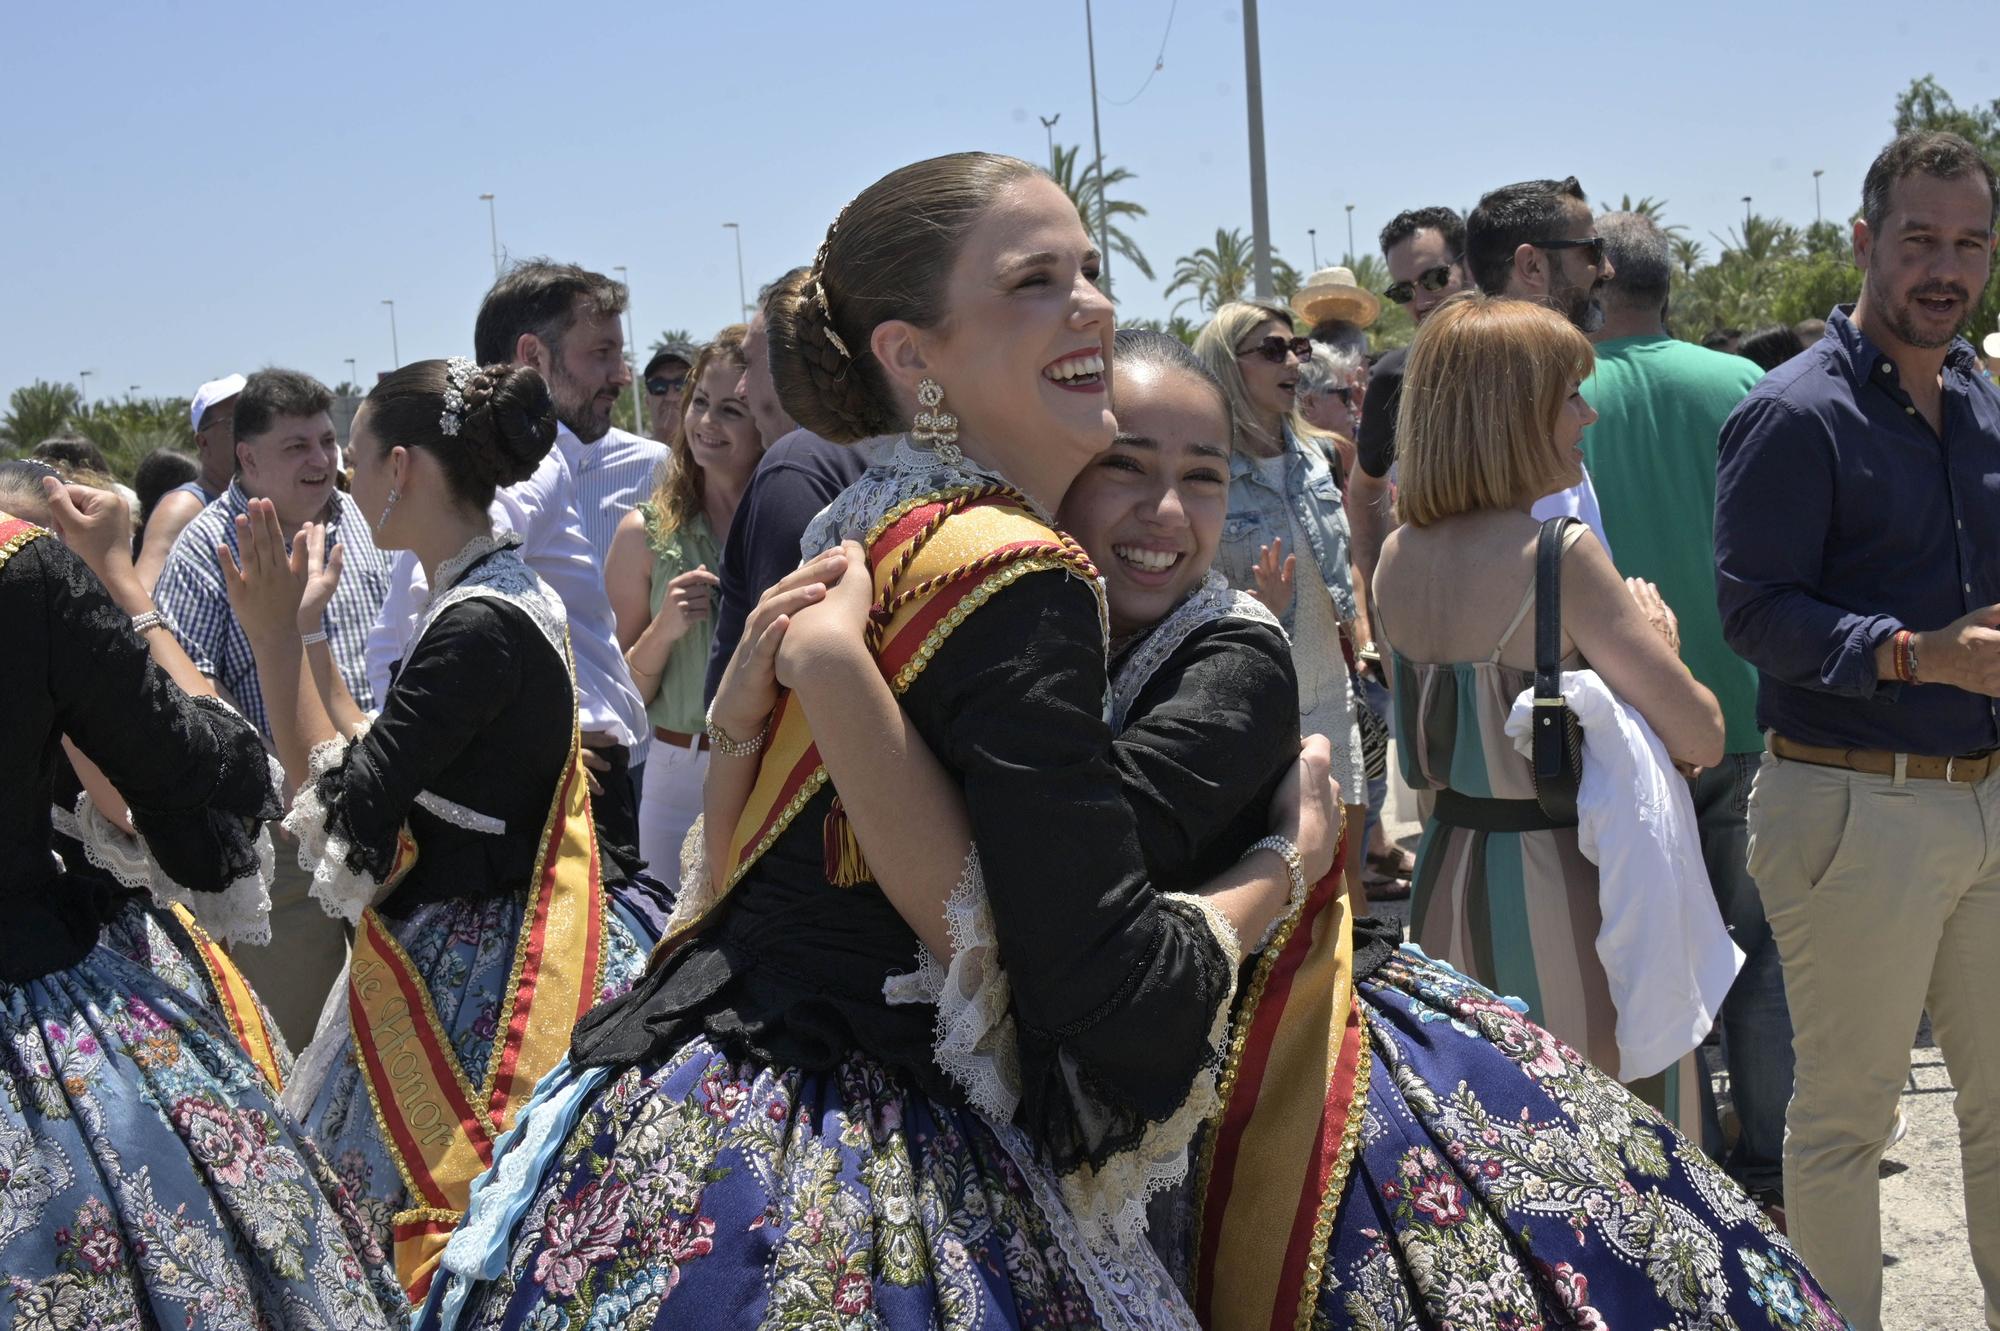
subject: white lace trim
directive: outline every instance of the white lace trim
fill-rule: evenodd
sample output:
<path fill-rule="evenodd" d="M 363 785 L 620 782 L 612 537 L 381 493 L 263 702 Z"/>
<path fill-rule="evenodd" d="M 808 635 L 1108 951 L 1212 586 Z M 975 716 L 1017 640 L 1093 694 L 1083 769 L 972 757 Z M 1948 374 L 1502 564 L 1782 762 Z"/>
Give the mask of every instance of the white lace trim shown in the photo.
<path fill-rule="evenodd" d="M 705 813 L 697 816 L 685 837 L 681 848 L 679 887 L 662 933 L 664 939 L 700 920 L 721 897 L 710 876 L 706 856 Z"/>
<path fill-rule="evenodd" d="M 960 879 L 946 900 L 946 920 L 951 946 L 950 960 L 944 968 L 920 945 L 917 971 L 889 977 L 882 986 L 885 999 L 892 1004 L 933 1003 L 937 1006 L 933 1050 L 939 1068 L 965 1091 L 971 1103 L 995 1122 L 1010 1121 L 1020 1099 L 1021 1074 L 1008 977 L 999 960 L 999 942 L 976 848 L 968 854 Z"/>
<path fill-rule="evenodd" d="M 299 865 L 313 876 L 308 893 L 329 915 L 357 925 L 362 911 L 385 894 L 384 885 L 365 872 L 348 868 L 348 857 L 353 847 L 343 834 L 329 828 L 329 811 L 318 795 L 317 780 L 341 761 L 350 747 L 367 730 L 365 725 L 354 736 L 323 741 L 310 752 L 308 776 L 299 787 L 283 825 L 299 841 Z"/>
<path fill-rule="evenodd" d="M 523 610 L 565 662 L 569 662 L 567 612 L 562 601 L 525 563 L 514 548 L 520 540 L 511 532 L 476 539 L 460 555 L 440 566 L 439 587 L 433 588 L 411 640 L 409 655 L 414 656 L 426 631 L 447 608 L 474 597 L 487 596 L 505 600 Z M 480 559 L 486 559 L 467 576 L 462 573 L 466 566 Z"/>
<path fill-rule="evenodd" d="M 482 813 L 426 790 L 419 793 L 414 803 L 444 821 L 465 830 L 492 835 L 504 835 L 507 827 L 505 820 Z"/>
<path fill-rule="evenodd" d="M 185 906 L 208 934 L 226 941 L 258 945 L 270 943 L 270 887 L 275 871 L 275 851 L 268 827 L 260 827 L 255 843 L 257 866 L 253 872 L 229 883 L 221 892 L 196 892 L 173 881 L 151 856 L 142 835 L 125 833 L 96 807 L 88 792 L 81 792 L 72 811 L 52 806 L 52 821 L 57 830 L 79 842 L 89 862 L 129 888 L 147 891 L 155 903 L 164 908 L 176 904 Z"/>
<path fill-rule="evenodd" d="M 1112 681 L 1110 721 L 1114 733 L 1122 732 L 1136 699 L 1158 671 L 1199 627 L 1222 617 L 1236 617 L 1267 624 L 1284 634 L 1279 620 L 1254 595 L 1230 589 L 1223 575 L 1211 568 L 1199 586 L 1140 639 L 1126 654 Z"/>
<path fill-rule="evenodd" d="M 1178 1108 L 1166 1119 L 1146 1127 L 1139 1142 L 1094 1169 L 1086 1165 L 1061 1177 L 1062 1196 L 1094 1245 L 1128 1249 L 1144 1240 L 1147 1202 L 1155 1194 L 1181 1183 L 1190 1168 L 1190 1146 L 1197 1129 L 1222 1108 L 1218 1082 L 1226 1059 L 1236 979 L 1243 953 L 1236 929 L 1219 907 L 1200 895 L 1164 892 L 1161 898 L 1188 904 L 1200 912 L 1226 960 L 1227 984 L 1215 1011 L 1208 1038 L 1208 1056 Z"/>
<path fill-rule="evenodd" d="M 889 455 L 869 469 L 810 522 L 801 541 L 801 556 L 807 560 L 847 539 L 864 540 L 875 523 L 903 502 L 950 488 L 981 487 L 997 484 L 1017 489 L 1009 479 L 966 458 L 956 463 L 943 462 L 934 451 L 917 447 L 905 436 L 897 440 Z M 1024 494 L 1032 514 L 1053 527 L 1054 518 Z"/>

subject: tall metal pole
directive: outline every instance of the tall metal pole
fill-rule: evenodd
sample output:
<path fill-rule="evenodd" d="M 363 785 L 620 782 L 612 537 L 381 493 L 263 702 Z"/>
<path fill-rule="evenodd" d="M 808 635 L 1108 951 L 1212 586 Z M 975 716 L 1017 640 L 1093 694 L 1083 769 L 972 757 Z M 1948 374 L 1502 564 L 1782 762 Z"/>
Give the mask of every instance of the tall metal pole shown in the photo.
<path fill-rule="evenodd" d="M 745 283 L 740 224 L 736 222 L 724 222 L 722 227 L 734 231 L 739 287 L 739 304 L 744 318 L 748 317 L 751 311 L 747 299 L 747 288 Z"/>
<path fill-rule="evenodd" d="M 634 433 L 645 437 L 645 419 L 642 406 L 641 389 L 638 372 L 642 364 L 639 360 L 635 332 L 635 322 L 628 271 L 626 265 L 616 265 L 613 269 L 627 289 L 625 317 L 626 327 L 627 355 L 633 372 L 632 382 Z"/>
<path fill-rule="evenodd" d="M 396 326 L 395 303 L 394 299 L 385 299 L 380 302 L 388 307 L 392 338 L 392 369 L 400 368 L 400 352 Z"/>
<path fill-rule="evenodd" d="M 1087 40 L 1091 93 L 1096 186 L 1095 196 L 1096 224 L 1100 266 L 1099 287 L 1108 294 L 1111 290 L 1110 249 L 1108 242 L 1108 220 L 1104 196 L 1104 168 L 1094 49 L 1094 24 L 1090 0 L 1085 0 Z M 1083 220 L 1089 225 L 1093 219 L 1087 217 Z"/>
<path fill-rule="evenodd" d="M 489 192 L 480 194 L 479 198 L 489 204 L 489 225 L 491 237 L 494 275 L 497 282 L 501 274 L 501 264 L 497 236 L 497 221 L 495 195 Z"/>
<path fill-rule="evenodd" d="M 1050 171 L 1053 172 L 1055 168 L 1055 160 L 1053 144 L 1053 128 L 1059 122 L 1061 112 L 1053 116 L 1045 117 L 1038 116 L 1045 129 L 1047 137 Z"/>
<path fill-rule="evenodd" d="M 82 406 L 87 408 L 89 404 L 88 391 L 88 378 L 96 372 L 87 368 L 79 372 L 80 388 L 80 402 Z"/>
<path fill-rule="evenodd" d="M 1262 301 L 1273 297 L 1272 267 L 1270 251 L 1258 25 L 1256 0 L 1243 0 L 1242 10 L 1244 31 L 1248 112 L 1253 244 L 1254 293 Z"/>
<path fill-rule="evenodd" d="M 1823 169 L 1815 169 L 1812 173 L 1814 183 L 1816 224 L 1823 221 L 1823 216 L 1821 208 L 1821 178 L 1823 174 Z"/>
<path fill-rule="evenodd" d="M 360 385 L 357 368 L 357 358 L 349 357 L 343 359 L 349 370 L 348 382 L 359 389 Z"/>
<path fill-rule="evenodd" d="M 1348 247 L 1347 256 L 1350 263 L 1354 261 L 1355 251 L 1355 246 L 1353 226 L 1354 204 L 1350 203 L 1345 206 L 1348 236 Z"/>
<path fill-rule="evenodd" d="M 1741 197 L 1745 207 L 1745 224 L 1744 239 L 1746 246 L 1749 241 L 1748 233 L 1752 214 L 1751 210 L 1752 196 L 1747 195 Z"/>
<path fill-rule="evenodd" d="M 1309 228 L 1308 230 L 1312 259 L 1313 268 L 1316 272 L 1319 267 L 1316 244 L 1316 228 Z"/>

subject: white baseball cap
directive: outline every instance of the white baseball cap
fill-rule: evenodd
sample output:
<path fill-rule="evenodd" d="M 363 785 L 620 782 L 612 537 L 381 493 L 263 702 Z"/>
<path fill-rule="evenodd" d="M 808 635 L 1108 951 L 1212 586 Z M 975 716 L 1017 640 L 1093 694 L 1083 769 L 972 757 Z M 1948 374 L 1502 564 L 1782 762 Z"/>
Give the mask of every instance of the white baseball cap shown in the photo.
<path fill-rule="evenodd" d="M 238 395 L 246 387 L 247 380 L 241 373 L 234 373 L 201 385 L 191 403 L 191 423 L 194 430 L 199 431 L 203 417 L 210 407 Z"/>

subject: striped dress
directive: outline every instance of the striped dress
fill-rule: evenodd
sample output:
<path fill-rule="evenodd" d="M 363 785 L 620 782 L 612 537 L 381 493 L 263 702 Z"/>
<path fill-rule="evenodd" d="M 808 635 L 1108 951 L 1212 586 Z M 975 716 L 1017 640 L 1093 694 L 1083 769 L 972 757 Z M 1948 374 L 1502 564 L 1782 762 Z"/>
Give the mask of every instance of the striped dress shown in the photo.
<path fill-rule="evenodd" d="M 1616 1012 L 1594 943 L 1600 926 L 1597 867 L 1581 853 L 1576 828 L 1519 832 L 1486 832 L 1445 825 L 1427 815 L 1418 854 L 1411 913 L 1411 941 L 1495 991 L 1526 1001 L 1529 1018 L 1614 1075 L 1620 1061 L 1615 1036 Z M 1498 647 L 1486 661 L 1421 664 L 1391 649 L 1395 726 L 1403 778 L 1418 792 L 1448 789 L 1472 798 L 1534 800 L 1532 769 L 1504 731 L 1513 700 L 1533 684 L 1533 672 L 1500 664 Z M 1699 1130 L 1697 1055 L 1692 1052 L 1673 1067 L 1630 1086 L 1632 1090 L 1688 1132 Z M 1532 583 L 1527 598 L 1500 642 L 1506 644 L 1532 607 Z M 1565 669 L 1583 668 L 1574 652 L 1563 663 Z"/>

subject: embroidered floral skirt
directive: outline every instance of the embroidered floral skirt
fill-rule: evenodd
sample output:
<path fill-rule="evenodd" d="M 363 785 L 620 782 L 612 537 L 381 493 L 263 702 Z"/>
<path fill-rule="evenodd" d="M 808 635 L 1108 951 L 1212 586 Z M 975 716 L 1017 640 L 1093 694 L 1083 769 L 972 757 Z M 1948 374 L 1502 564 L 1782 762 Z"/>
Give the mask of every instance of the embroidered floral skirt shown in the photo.
<path fill-rule="evenodd" d="M 171 911 L 135 897 L 102 929 L 99 944 L 154 973 L 220 1019 L 225 1007 L 207 970 L 199 960 L 196 945 Z M 289 1077 L 293 1060 L 279 1029 L 258 998 L 256 1003 L 265 1036 L 269 1040 L 279 1073 Z"/>
<path fill-rule="evenodd" d="M 419 1327 L 500 1328 L 974 1328 L 1193 1327 L 1184 1303 L 1149 1252 L 1128 1264 L 1089 1253 L 1053 1198 L 1054 1186 L 1011 1129 L 994 1130 L 972 1110 L 944 1107 L 910 1090 L 874 1060 L 858 1053 L 824 1074 L 772 1069 L 730 1059 L 701 1036 L 664 1062 L 570 1076 L 580 1108 L 547 1133 L 548 1154 L 511 1199 L 520 1220 L 494 1243 L 487 1280 L 470 1286 L 439 1279 Z M 458 1236 L 472 1238 L 480 1202 Z M 504 1154 L 490 1180 L 509 1174 Z"/>
<path fill-rule="evenodd" d="M 161 965 L 159 974 L 101 945 L 74 966 L 29 983 L 0 985 L 0 1228 L 0 1325 L 42 1331 L 156 1327 L 205 1331 L 275 1327 L 362 1331 L 399 1325 L 398 1294 L 385 1250 L 374 1246 L 319 1154 L 290 1125 L 266 1084 L 207 1004 L 175 983 L 194 976 Z"/>
<path fill-rule="evenodd" d="M 426 985 L 440 1021 L 470 1081 L 478 1086 L 488 1068 L 527 898 L 519 894 L 478 900 L 458 899 L 420 906 L 405 919 L 390 922 L 390 929 Z M 348 1027 L 344 972 L 337 1003 L 330 1003 L 311 1046 L 301 1054 L 285 1099 L 354 1197 L 375 1239 L 385 1251 L 393 1251 L 393 1218 L 412 1204 L 395 1159 L 383 1139 Z M 601 1001 L 622 994 L 643 970 L 670 904 L 655 885 L 642 882 L 619 885 L 608 890 Z"/>
<path fill-rule="evenodd" d="M 1340 1212 L 1313 1323 L 1316 1327 L 1398 1331 L 1414 1328 L 1785 1328 L 1831 1331 L 1847 1326 L 1787 1243 L 1766 1224 L 1756 1206 L 1701 1151 L 1634 1096 L 1480 985 L 1406 948 L 1359 987 L 1374 1061 L 1360 1142 Z"/>

